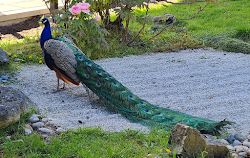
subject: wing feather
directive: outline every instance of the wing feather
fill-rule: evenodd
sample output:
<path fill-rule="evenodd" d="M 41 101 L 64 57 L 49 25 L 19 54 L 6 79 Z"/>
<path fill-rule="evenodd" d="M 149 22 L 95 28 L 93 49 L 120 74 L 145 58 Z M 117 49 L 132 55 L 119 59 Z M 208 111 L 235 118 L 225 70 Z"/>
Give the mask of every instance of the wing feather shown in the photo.
<path fill-rule="evenodd" d="M 77 62 L 75 59 L 75 55 L 73 54 L 73 50 L 72 50 L 63 42 L 58 40 L 50 39 L 45 42 L 44 47 L 47 53 L 51 56 L 54 61 L 55 65 L 62 70 L 74 81 L 79 83 L 80 81 L 76 73 L 75 67 L 77 63 Z"/>

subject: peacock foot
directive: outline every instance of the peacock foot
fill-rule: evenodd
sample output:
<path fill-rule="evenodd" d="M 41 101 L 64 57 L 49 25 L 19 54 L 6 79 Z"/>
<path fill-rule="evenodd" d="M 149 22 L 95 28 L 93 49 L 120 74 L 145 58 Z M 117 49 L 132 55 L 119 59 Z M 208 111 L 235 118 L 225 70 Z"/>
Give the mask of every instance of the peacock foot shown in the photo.
<path fill-rule="evenodd" d="M 52 91 L 52 93 L 54 93 L 65 90 L 65 82 L 64 82 L 62 87 L 58 87 L 60 86 L 58 84 L 57 89 Z"/>

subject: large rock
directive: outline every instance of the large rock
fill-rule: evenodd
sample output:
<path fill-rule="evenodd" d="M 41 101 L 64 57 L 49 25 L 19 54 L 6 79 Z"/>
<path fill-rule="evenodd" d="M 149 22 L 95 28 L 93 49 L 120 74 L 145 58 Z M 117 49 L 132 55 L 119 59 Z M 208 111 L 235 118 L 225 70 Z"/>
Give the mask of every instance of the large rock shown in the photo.
<path fill-rule="evenodd" d="M 229 151 L 226 146 L 224 146 L 221 142 L 210 135 L 200 134 L 200 132 L 196 129 L 190 127 L 182 123 L 179 123 L 171 130 L 170 143 L 175 146 L 172 149 L 172 153 L 175 149 L 177 155 L 182 155 L 182 157 L 189 157 L 191 158 L 196 157 L 200 157 L 204 152 L 202 151 L 206 151 L 208 155 L 206 156 L 209 157 L 223 158 L 228 155 Z"/>
<path fill-rule="evenodd" d="M 19 121 L 21 115 L 22 115 L 27 112 L 33 107 L 37 110 L 37 106 L 26 96 L 20 91 L 16 90 L 11 87 L 6 87 L 2 85 L 0 85 L 0 128 L 4 128 L 11 124 L 16 122 Z"/>
<path fill-rule="evenodd" d="M 0 64 L 4 63 L 8 63 L 9 61 L 8 57 L 5 51 L 2 50 L 0 46 Z"/>
<path fill-rule="evenodd" d="M 161 25 L 168 25 L 176 21 L 176 17 L 175 16 L 170 14 L 165 13 L 163 14 L 164 15 L 154 16 L 152 20 L 154 25 L 158 26 Z"/>

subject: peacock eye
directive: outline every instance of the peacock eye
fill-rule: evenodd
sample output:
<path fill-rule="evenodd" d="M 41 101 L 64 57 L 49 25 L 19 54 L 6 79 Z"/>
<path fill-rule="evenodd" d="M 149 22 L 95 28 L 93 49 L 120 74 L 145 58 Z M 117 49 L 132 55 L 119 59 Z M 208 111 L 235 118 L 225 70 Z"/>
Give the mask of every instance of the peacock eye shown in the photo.
<path fill-rule="evenodd" d="M 96 83 L 96 86 L 99 87 L 102 85 L 100 83 Z"/>

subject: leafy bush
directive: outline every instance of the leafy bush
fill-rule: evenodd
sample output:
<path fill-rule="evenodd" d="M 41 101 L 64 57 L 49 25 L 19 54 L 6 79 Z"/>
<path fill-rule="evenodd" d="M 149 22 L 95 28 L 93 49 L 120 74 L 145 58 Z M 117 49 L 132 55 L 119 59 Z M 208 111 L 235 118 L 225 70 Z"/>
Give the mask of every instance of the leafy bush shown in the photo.
<path fill-rule="evenodd" d="M 237 38 L 249 43 L 250 43 L 250 26 L 248 27 L 240 27 L 236 28 L 236 33 L 231 37 L 236 38 Z"/>
<path fill-rule="evenodd" d="M 65 4 L 64 8 L 53 14 L 56 16 L 54 18 L 58 28 L 64 35 L 67 34 L 72 37 L 79 48 L 84 51 L 85 54 L 90 57 L 93 50 L 106 49 L 109 47 L 109 46 L 105 39 L 105 36 L 109 34 L 106 30 L 100 27 L 93 13 L 89 12 L 88 7 L 85 8 L 86 10 L 81 9 L 79 4 L 86 4 L 90 5 L 87 3 L 76 3 L 80 0 L 74 0 L 70 3 L 68 0 L 66 6 Z M 74 9 L 79 9 L 80 7 L 80 12 L 74 12 Z"/>
<path fill-rule="evenodd" d="M 207 46 L 209 46 L 217 49 L 226 51 L 231 52 L 241 53 L 248 54 L 250 53 L 250 44 L 239 39 L 231 38 L 223 36 L 204 36 L 202 38 Z"/>

